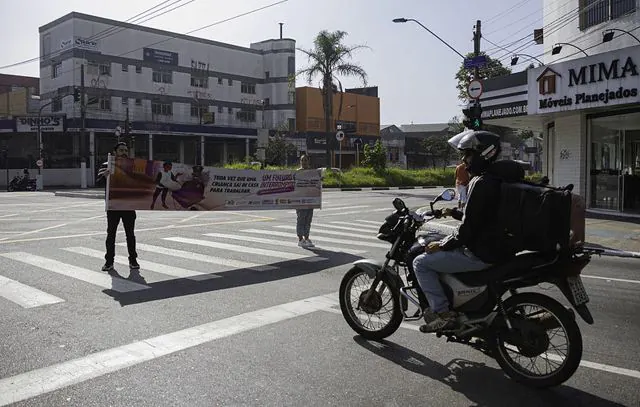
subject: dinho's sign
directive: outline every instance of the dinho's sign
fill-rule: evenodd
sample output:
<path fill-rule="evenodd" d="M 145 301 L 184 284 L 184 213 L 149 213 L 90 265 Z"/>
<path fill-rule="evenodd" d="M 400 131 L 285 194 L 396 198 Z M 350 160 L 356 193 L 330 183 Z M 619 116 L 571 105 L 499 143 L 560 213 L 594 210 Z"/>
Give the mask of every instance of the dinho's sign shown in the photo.
<path fill-rule="evenodd" d="M 63 132 L 65 129 L 65 116 L 53 116 L 49 115 L 37 117 L 39 116 L 16 117 L 16 132 L 37 132 L 39 126 L 41 132 Z"/>

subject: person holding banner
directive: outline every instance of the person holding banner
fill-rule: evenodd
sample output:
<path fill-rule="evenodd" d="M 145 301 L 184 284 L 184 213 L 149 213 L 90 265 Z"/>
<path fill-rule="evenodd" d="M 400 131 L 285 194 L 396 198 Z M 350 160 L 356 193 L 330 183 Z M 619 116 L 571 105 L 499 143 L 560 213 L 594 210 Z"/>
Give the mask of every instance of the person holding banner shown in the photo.
<path fill-rule="evenodd" d="M 314 245 L 309 238 L 310 229 L 313 216 L 314 208 L 309 209 L 296 209 L 297 221 L 296 229 L 299 241 L 298 242 L 298 246 L 303 248 L 314 247 Z M 300 158 L 300 166 L 297 171 L 310 169 L 310 157 L 304 154 Z"/>
<path fill-rule="evenodd" d="M 135 230 L 136 211 L 132 210 L 107 210 L 107 229 L 105 263 L 101 270 L 111 273 L 115 271 L 114 266 L 116 233 L 121 218 L 125 230 L 127 247 L 129 256 L 129 266 L 131 270 L 138 270 L 140 267 L 137 261 Z M 128 148 L 125 142 L 118 142 L 114 147 L 113 151 L 116 158 L 128 158 Z M 98 173 L 98 180 L 104 177 L 105 181 L 110 173 L 108 162 L 103 163 Z M 105 183 L 105 191 L 108 182 Z"/>

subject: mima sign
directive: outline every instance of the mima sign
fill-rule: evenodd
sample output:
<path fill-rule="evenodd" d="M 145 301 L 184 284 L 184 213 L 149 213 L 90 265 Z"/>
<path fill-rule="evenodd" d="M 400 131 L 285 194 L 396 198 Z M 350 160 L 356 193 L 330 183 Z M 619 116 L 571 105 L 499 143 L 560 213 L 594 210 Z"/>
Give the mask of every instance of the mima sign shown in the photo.
<path fill-rule="evenodd" d="M 613 59 L 608 65 L 603 62 L 582 66 L 576 72 L 576 69 L 569 69 L 569 82 L 568 86 L 571 87 L 578 85 L 583 85 L 600 82 L 612 79 L 622 79 L 628 76 L 638 76 L 638 72 L 636 64 L 633 61 L 631 57 L 627 57 L 624 65 L 620 65 L 620 59 Z"/>

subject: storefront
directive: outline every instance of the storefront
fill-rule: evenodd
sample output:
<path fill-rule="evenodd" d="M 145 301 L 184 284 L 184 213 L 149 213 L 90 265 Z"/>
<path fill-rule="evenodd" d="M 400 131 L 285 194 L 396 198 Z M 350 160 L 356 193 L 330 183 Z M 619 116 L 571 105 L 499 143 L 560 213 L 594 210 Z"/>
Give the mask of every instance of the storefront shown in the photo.
<path fill-rule="evenodd" d="M 528 70 L 528 119 L 538 119 L 544 134 L 546 172 L 555 185 L 575 184 L 575 191 L 585 196 L 589 209 L 636 214 L 640 214 L 640 65 L 640 46 L 635 46 Z"/>

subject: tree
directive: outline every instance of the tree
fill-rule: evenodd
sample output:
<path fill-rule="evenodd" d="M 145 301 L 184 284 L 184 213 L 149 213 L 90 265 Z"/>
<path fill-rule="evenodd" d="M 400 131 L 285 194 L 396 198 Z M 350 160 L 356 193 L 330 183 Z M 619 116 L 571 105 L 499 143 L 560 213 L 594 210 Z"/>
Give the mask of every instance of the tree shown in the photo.
<path fill-rule="evenodd" d="M 421 145 L 424 149 L 426 153 L 431 159 L 433 168 L 436 168 L 438 159 L 442 162 L 443 167 L 449 164 L 449 162 L 455 155 L 455 151 L 448 143 L 449 135 L 437 135 L 424 138 L 421 142 Z"/>
<path fill-rule="evenodd" d="M 486 66 L 479 68 L 479 80 L 484 80 L 492 78 L 511 74 L 511 70 L 503 66 L 499 60 L 491 58 L 482 51 L 480 55 L 485 55 L 487 62 Z M 466 69 L 463 63 L 454 78 L 458 81 L 457 86 L 459 99 L 464 100 L 468 100 L 467 90 L 469 83 L 473 80 L 474 73 L 474 69 Z M 474 53 L 468 53 L 465 58 L 470 58 L 474 57 Z"/>
<path fill-rule="evenodd" d="M 278 133 L 277 134 L 269 138 L 265 153 L 267 163 L 274 165 L 287 165 L 288 157 L 296 154 L 297 151 L 295 146 L 291 143 L 287 141 L 285 135 Z"/>
<path fill-rule="evenodd" d="M 315 37 L 313 50 L 297 49 L 307 55 L 310 65 L 296 74 L 305 76 L 310 85 L 316 76 L 320 76 L 320 88 L 323 100 L 324 117 L 325 121 L 326 152 L 327 168 L 331 168 L 331 158 L 330 147 L 333 143 L 334 138 L 332 134 L 335 129 L 331 128 L 333 109 L 333 95 L 339 91 L 342 95 L 342 85 L 337 76 L 352 76 L 359 77 L 365 87 L 367 83 L 367 75 L 364 69 L 357 64 L 349 62 L 356 50 L 367 47 L 361 45 L 353 46 L 347 46 L 342 43 L 347 34 L 343 31 L 330 32 L 323 30 Z M 338 117 L 340 115 L 343 103 L 340 103 Z"/>
<path fill-rule="evenodd" d="M 367 144 L 364 145 L 364 155 L 363 166 L 373 168 L 377 172 L 382 172 L 386 167 L 386 158 L 387 160 L 386 150 L 379 139 L 378 139 L 372 148 L 371 145 Z"/>

